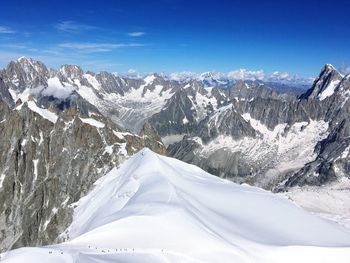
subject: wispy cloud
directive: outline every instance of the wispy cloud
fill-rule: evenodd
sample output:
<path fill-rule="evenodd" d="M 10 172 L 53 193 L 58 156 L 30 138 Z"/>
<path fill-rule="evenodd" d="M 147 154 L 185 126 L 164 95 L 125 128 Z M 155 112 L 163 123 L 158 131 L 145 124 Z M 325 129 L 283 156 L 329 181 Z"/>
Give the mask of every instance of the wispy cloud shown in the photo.
<path fill-rule="evenodd" d="M 57 30 L 69 33 L 80 33 L 86 31 L 98 29 L 98 27 L 90 25 L 78 23 L 77 22 L 68 20 L 69 21 L 62 21 L 55 25 L 55 27 Z"/>
<path fill-rule="evenodd" d="M 1 44 L 0 47 L 2 47 L 8 49 L 19 50 L 29 52 L 36 52 L 40 51 L 36 48 L 34 48 L 22 43 L 8 43 L 4 44 Z"/>
<path fill-rule="evenodd" d="M 106 52 L 110 51 L 114 49 L 129 47 L 139 47 L 144 46 L 144 44 L 136 43 L 63 43 L 58 45 L 59 48 L 73 49 L 78 50 L 81 52 L 88 53 L 102 52 Z"/>
<path fill-rule="evenodd" d="M 27 49 L 28 47 L 26 45 L 22 44 L 15 43 L 11 43 L 9 44 L 5 44 L 1 45 L 2 47 L 14 49 Z"/>
<path fill-rule="evenodd" d="M 340 72 L 345 75 L 350 74 L 350 66 L 346 65 L 348 64 L 343 63 L 342 64 L 339 69 Z"/>
<path fill-rule="evenodd" d="M 11 28 L 4 26 L 0 26 L 0 34 L 13 34 L 17 32 Z"/>
<path fill-rule="evenodd" d="M 143 32 L 139 31 L 141 32 L 129 32 L 128 35 L 129 36 L 135 37 L 139 37 L 144 35 L 147 33 Z"/>
<path fill-rule="evenodd" d="M 235 80 L 260 80 L 264 79 L 265 75 L 264 71 L 262 70 L 253 71 L 245 69 L 238 69 L 240 70 L 235 70 L 228 73 L 228 78 Z"/>

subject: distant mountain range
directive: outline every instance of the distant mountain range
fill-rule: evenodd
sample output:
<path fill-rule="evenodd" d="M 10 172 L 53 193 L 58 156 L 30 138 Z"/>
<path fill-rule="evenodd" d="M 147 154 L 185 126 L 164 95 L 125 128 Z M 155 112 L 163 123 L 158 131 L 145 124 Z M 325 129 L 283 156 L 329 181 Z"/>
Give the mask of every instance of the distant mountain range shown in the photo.
<path fill-rule="evenodd" d="M 212 72 L 196 73 L 188 71 L 167 74 L 163 73 L 159 73 L 157 74 L 165 79 L 185 83 L 192 81 L 198 81 L 205 87 L 213 87 L 230 88 L 238 81 L 245 81 L 250 82 L 257 81 L 267 84 L 278 91 L 294 91 L 301 92 L 307 90 L 312 84 L 315 78 L 305 78 L 294 75 L 290 75 L 289 73 L 276 71 L 271 74 L 266 74 L 263 70 L 251 71 L 244 69 L 238 69 L 240 70 L 231 71 L 227 73 L 217 72 Z M 125 74 L 113 73 L 117 76 L 138 79 L 144 79 L 147 75 L 147 74 L 135 72 L 123 73 Z"/>
<path fill-rule="evenodd" d="M 297 188 L 315 187 L 319 189 L 332 185 L 349 177 L 350 129 L 349 121 L 350 101 L 350 77 L 341 75 L 332 65 L 324 65 L 319 76 L 306 90 L 307 82 L 276 73 L 274 78 L 255 78 L 253 73 L 241 72 L 240 75 L 252 76 L 240 79 L 234 74 L 223 76 L 217 73 L 170 75 L 152 74 L 145 76 L 123 76 L 113 73 L 83 71 L 79 66 L 65 65 L 58 69 L 50 69 L 41 62 L 23 57 L 9 63 L 7 67 L 0 71 L 0 131 L 3 137 L 0 143 L 0 200 L 1 242 L 5 248 L 52 243 L 71 220 L 70 204 L 76 202 L 91 189 L 93 182 L 134 153 L 146 146 L 157 152 L 194 164 L 213 174 L 241 183 L 246 183 L 275 191 L 293 191 Z"/>

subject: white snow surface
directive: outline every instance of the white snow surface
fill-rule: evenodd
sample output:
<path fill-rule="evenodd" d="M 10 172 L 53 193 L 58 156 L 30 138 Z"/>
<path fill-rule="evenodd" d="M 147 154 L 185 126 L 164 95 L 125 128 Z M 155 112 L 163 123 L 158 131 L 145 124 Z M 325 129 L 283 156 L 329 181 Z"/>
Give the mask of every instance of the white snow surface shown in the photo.
<path fill-rule="evenodd" d="M 84 123 L 88 124 L 92 126 L 94 126 L 98 128 L 104 128 L 105 126 L 105 124 L 92 118 L 81 118 L 80 116 L 80 120 Z"/>
<path fill-rule="evenodd" d="M 185 134 L 171 134 L 173 135 L 169 135 L 162 137 L 162 141 L 166 147 L 167 147 L 172 144 L 178 142 L 179 142 L 184 138 Z"/>
<path fill-rule="evenodd" d="M 144 94 L 144 88 L 152 84 L 156 78 L 155 74 L 147 76 L 144 80 L 144 84 L 135 87 L 131 87 L 123 96 L 114 92 L 110 93 L 107 93 L 101 90 L 101 84 L 97 81 L 95 77 L 88 74 L 84 74 L 84 78 L 90 83 L 92 87 L 84 86 L 79 82 L 75 82 L 77 89 L 76 91 L 85 99 L 90 103 L 95 106 L 103 113 L 107 113 L 110 111 L 114 111 L 118 112 L 118 116 L 112 116 L 112 119 L 120 125 L 132 130 L 139 130 L 144 122 L 144 120 L 150 117 L 161 110 L 165 104 L 167 99 L 169 99 L 173 94 L 170 89 L 166 90 L 165 91 L 163 85 L 155 85 L 155 89 L 146 90 Z M 102 97 L 97 96 L 96 92 L 99 92 Z"/>
<path fill-rule="evenodd" d="M 58 116 L 53 112 L 49 111 L 49 110 L 38 107 L 36 103 L 33 101 L 28 101 L 27 104 L 28 104 L 28 108 L 42 116 L 44 118 L 48 120 L 53 123 L 56 123 Z"/>
<path fill-rule="evenodd" d="M 334 94 L 335 90 L 337 86 L 340 82 L 340 80 L 333 80 L 333 81 L 329 83 L 327 87 L 320 93 L 318 97 L 321 101 Z"/>
<path fill-rule="evenodd" d="M 266 186 L 278 176 L 289 171 L 300 169 L 307 163 L 314 160 L 317 156 L 314 150 L 317 143 L 328 135 L 328 123 L 323 121 L 310 120 L 309 122 L 298 122 L 289 127 L 286 123 L 279 124 L 272 130 L 258 120 L 254 119 L 248 112 L 241 116 L 256 130 L 259 135 L 255 138 L 247 137 L 240 139 L 235 139 L 230 136 L 220 135 L 205 145 L 200 138 L 196 137 L 192 138 L 202 146 L 196 152 L 196 154 L 206 157 L 212 154 L 219 150 L 224 149 L 233 153 L 240 152 L 242 157 L 250 163 L 257 165 L 268 163 L 270 167 L 265 176 L 260 180 L 261 186 Z M 217 109 L 217 113 L 212 115 L 212 121 L 216 124 L 219 120 L 220 114 L 229 109 L 233 106 L 231 104 Z"/>
<path fill-rule="evenodd" d="M 141 88 L 142 89 L 147 86 L 151 85 L 156 78 L 157 77 L 153 74 L 151 75 L 150 75 L 144 78 L 144 80 L 145 84 L 141 85 L 140 89 Z"/>
<path fill-rule="evenodd" d="M 307 210 L 311 212 L 317 213 L 323 215 L 336 216 L 341 217 L 349 221 L 348 225 L 350 229 L 350 225 L 350 179 L 345 177 L 341 177 L 331 184 L 323 186 L 316 186 L 294 187 L 284 194 L 301 206 Z M 314 176 L 318 176 L 317 174 Z"/>
<path fill-rule="evenodd" d="M 61 244 L 40 248 L 21 248 L 1 255 L 2 262 L 46 262 L 55 263 L 82 262 L 86 263 L 105 262 L 175 262 L 266 263 L 319 262 L 328 263 L 348 263 L 350 256 L 350 231 L 340 225 L 313 215 L 295 205 L 286 198 L 257 188 L 233 183 L 208 174 L 199 168 L 171 158 L 157 155 L 146 148 L 124 163 L 119 169 L 114 169 L 96 182 L 94 190 L 77 203 L 75 208 L 73 222 L 64 234 L 69 240 Z"/>
<path fill-rule="evenodd" d="M 49 96 L 53 96 L 57 98 L 64 99 L 68 97 L 72 92 L 74 89 L 74 87 L 70 85 L 67 84 L 67 82 L 64 86 L 60 81 L 58 77 L 55 77 L 47 79 L 48 87 L 43 90 L 42 93 L 44 95 Z"/>

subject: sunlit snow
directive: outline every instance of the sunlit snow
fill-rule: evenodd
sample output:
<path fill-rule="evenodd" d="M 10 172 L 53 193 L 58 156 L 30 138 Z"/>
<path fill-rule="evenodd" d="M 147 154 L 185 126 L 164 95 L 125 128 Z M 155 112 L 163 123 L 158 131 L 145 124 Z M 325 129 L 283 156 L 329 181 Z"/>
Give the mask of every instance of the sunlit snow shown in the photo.
<path fill-rule="evenodd" d="M 345 228 L 337 224 L 310 214 L 292 203 L 288 199 L 254 187 L 238 185 L 211 175 L 196 167 L 171 158 L 158 155 L 145 148 L 126 162 L 118 169 L 114 169 L 104 177 L 98 180 L 93 191 L 76 203 L 73 222 L 63 235 L 68 239 L 65 243 L 42 248 L 22 248 L 1 255 L 3 262 L 52 262 L 59 263 L 82 262 L 86 263 L 101 262 L 165 262 L 276 263 L 316 262 L 331 263 L 348 263 L 350 256 L 350 232 Z"/>

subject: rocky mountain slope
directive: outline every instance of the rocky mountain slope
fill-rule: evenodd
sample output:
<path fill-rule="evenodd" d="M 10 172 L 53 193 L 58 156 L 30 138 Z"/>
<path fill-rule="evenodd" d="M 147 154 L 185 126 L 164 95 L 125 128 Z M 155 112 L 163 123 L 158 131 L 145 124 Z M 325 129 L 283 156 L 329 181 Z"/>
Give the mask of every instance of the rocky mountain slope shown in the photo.
<path fill-rule="evenodd" d="M 241 263 L 302 262 L 347 263 L 350 257 L 350 231 L 336 223 L 322 219 L 307 212 L 285 198 L 259 188 L 236 184 L 209 174 L 197 167 L 175 159 L 158 155 L 145 148 L 128 160 L 118 169 L 114 169 L 97 181 L 93 190 L 75 204 L 72 223 L 61 237 L 67 239 L 64 243 L 41 248 L 23 248 L 0 255 L 3 262 L 55 262 L 59 263 L 126 262 L 204 262 Z"/>
<path fill-rule="evenodd" d="M 133 78 L 105 72 L 93 73 L 74 65 L 65 65 L 58 69 L 47 68 L 43 63 L 23 57 L 9 63 L 7 67 L 0 71 L 0 128 L 3 138 L 0 142 L 0 201 L 0 240 L 5 248 L 26 245 L 45 244 L 54 240 L 70 219 L 69 204 L 76 201 L 88 191 L 95 180 L 110 169 L 119 164 L 131 154 L 146 146 L 159 153 L 166 153 L 165 144 L 170 155 L 179 159 L 196 165 L 216 175 L 229 178 L 240 183 L 247 183 L 276 191 L 289 191 L 297 187 L 317 187 L 333 184 L 349 176 L 349 154 L 350 144 L 349 115 L 350 77 L 341 75 L 332 65 L 326 65 L 310 89 L 300 95 L 290 92 L 277 91 L 261 80 L 228 81 L 208 73 L 196 78 L 176 79 L 151 73 L 143 78 Z"/>
<path fill-rule="evenodd" d="M 96 108 L 81 98 L 79 94 L 73 93 L 65 98 L 32 95 L 32 89 L 38 89 L 37 85 L 42 85 L 45 81 L 38 72 L 43 73 L 45 78 L 49 76 L 49 71 L 39 69 L 44 66 L 38 62 L 32 62 L 36 64 L 24 64 L 23 68 L 10 64 L 8 71 L 18 77 L 18 82 L 11 81 L 9 92 L 12 98 L 8 97 L 8 93 L 2 92 L 3 101 L 0 101 L 0 133 L 2 137 L 0 144 L 0 234 L 1 250 L 23 246 L 49 244 L 55 241 L 57 237 L 67 226 L 71 221 L 71 209 L 69 205 L 77 201 L 89 191 L 96 180 L 112 168 L 117 166 L 131 155 L 146 146 L 161 154 L 165 154 L 166 150 L 156 132 L 146 123 L 141 130 L 139 135 L 125 131 L 119 127 L 108 118 L 100 114 Z M 17 98 L 12 88 L 16 88 L 16 92 L 23 91 Z M 9 84 L 9 79 L 1 79 L 3 84 Z M 20 75 L 23 69 L 29 70 L 25 75 Z M 46 88 L 40 87 L 40 94 L 44 92 Z M 27 90 L 31 90 L 25 98 Z M 32 67 L 36 70 L 31 72 Z"/>
<path fill-rule="evenodd" d="M 225 106 L 218 107 L 201 120 L 187 133 L 183 139 L 169 146 L 169 151 L 172 156 L 200 166 L 204 169 L 220 176 L 232 177 L 235 181 L 246 182 L 270 189 L 279 190 L 298 185 L 323 185 L 343 176 L 348 176 L 349 121 L 348 117 L 350 108 L 349 95 L 350 84 L 349 76 L 343 77 L 331 65 L 326 65 L 312 87 L 297 99 L 285 98 L 280 95 L 276 97 L 272 93 L 267 95 L 255 88 L 258 94 L 253 97 L 229 97 Z M 174 136 L 173 133 L 165 136 Z"/>
<path fill-rule="evenodd" d="M 348 145 L 347 138 L 347 116 L 349 108 L 348 97 L 349 81 L 330 65 L 325 66 L 311 88 L 299 96 L 293 93 L 281 93 L 271 88 L 261 81 L 240 81 L 226 80 L 219 74 L 205 73 L 196 78 L 169 78 L 155 74 L 148 75 L 143 79 L 125 77 L 105 72 L 96 73 L 83 71 L 78 66 L 66 65 L 57 70 L 47 68 L 43 63 L 27 58 L 21 58 L 11 63 L 0 74 L 1 97 L 11 106 L 19 99 L 26 100 L 29 95 L 36 99 L 39 106 L 48 109 L 62 110 L 74 106 L 86 117 L 92 114 L 102 114 L 109 117 L 119 126 L 138 132 L 146 120 L 160 134 L 171 155 L 182 160 L 195 164 L 219 176 L 225 176 L 239 182 L 246 182 L 270 189 L 278 190 L 297 185 L 320 185 L 337 179 L 336 174 L 343 175 L 348 173 L 346 150 Z"/>

